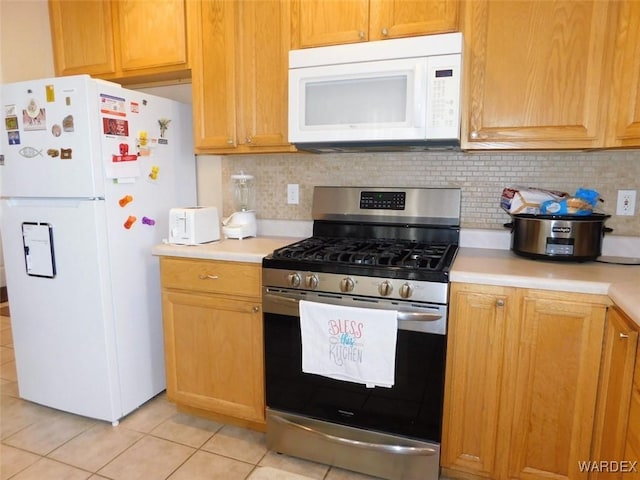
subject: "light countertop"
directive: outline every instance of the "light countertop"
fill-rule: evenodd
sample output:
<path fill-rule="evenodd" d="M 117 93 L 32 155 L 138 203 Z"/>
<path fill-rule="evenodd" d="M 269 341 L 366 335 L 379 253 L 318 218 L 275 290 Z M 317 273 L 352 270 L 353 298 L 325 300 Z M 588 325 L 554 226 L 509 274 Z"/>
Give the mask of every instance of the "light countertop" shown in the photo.
<path fill-rule="evenodd" d="M 586 262 L 582 263 L 532 260 L 520 257 L 509 250 L 461 247 L 451 271 L 450 280 L 454 282 L 470 283 L 594 294 L 607 295 L 640 326 L 640 266 L 615 265 L 596 262 Z M 240 240 L 227 239 L 207 244 L 192 246 L 165 244 L 154 246 L 152 251 L 154 255 L 257 263 L 261 263 L 262 258 L 278 248 L 296 242 L 302 238 L 295 237 L 265 236 Z"/>
<path fill-rule="evenodd" d="M 595 262 L 586 262 L 582 263 L 532 260 L 518 256 L 509 250 L 470 248 L 462 247 L 459 251 L 449 277 L 452 282 L 470 283 L 582 293 L 607 295 L 640 326 L 640 265 L 618 265 Z"/>
<path fill-rule="evenodd" d="M 213 260 L 223 260 L 254 263 L 261 263 L 263 258 L 276 249 L 300 240 L 300 238 L 290 237 L 258 237 L 256 238 L 246 238 L 241 240 L 233 239 L 225 239 L 215 242 L 205 244 L 190 246 L 185 245 L 163 244 L 153 247 L 152 251 L 152 255 L 206 259 Z"/>

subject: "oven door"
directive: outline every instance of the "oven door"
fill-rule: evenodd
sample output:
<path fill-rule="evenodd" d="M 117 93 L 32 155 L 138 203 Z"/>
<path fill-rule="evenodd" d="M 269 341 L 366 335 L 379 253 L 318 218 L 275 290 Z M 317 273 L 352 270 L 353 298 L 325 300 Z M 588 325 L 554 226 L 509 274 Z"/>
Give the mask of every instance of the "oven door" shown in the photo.
<path fill-rule="evenodd" d="M 423 473 L 433 469 L 437 478 L 443 399 L 446 335 L 429 331 L 446 331 L 446 307 L 442 305 L 416 305 L 409 302 L 398 302 L 264 287 L 263 295 L 266 382 L 267 436 L 269 447 L 274 450 L 387 478 L 430 478 Z M 299 299 L 335 304 L 399 310 L 394 386 L 390 388 L 368 388 L 364 385 L 303 373 L 301 366 L 302 350 L 298 304 Z M 424 472 L 417 477 L 407 473 L 416 470 Z M 307 443 L 315 438 L 319 443 Z"/>
<path fill-rule="evenodd" d="M 446 320 L 446 308 L 442 306 L 418 306 L 402 302 L 377 301 L 348 296 L 270 289 L 266 287 L 263 296 L 266 382 L 266 402 L 269 407 L 355 427 L 374 430 L 432 441 L 440 442 L 444 378 L 446 335 L 416 331 L 420 324 L 424 330 L 438 329 L 437 324 Z M 390 388 L 368 388 L 364 385 L 301 372 L 302 350 L 298 301 L 302 298 L 311 301 L 372 308 L 381 307 L 398 310 L 399 316 L 395 366 L 395 384 Z"/>

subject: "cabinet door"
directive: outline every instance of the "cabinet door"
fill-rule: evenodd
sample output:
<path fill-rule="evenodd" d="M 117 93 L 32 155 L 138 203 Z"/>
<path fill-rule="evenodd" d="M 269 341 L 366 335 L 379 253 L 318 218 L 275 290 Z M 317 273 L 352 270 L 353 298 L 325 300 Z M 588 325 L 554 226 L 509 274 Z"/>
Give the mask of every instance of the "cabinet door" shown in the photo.
<path fill-rule="evenodd" d="M 368 40 L 369 16 L 369 0 L 345 0 L 337 1 L 315 0 L 292 0 L 292 48 L 303 48 L 326 45 L 352 43 Z"/>
<path fill-rule="evenodd" d="M 201 153 L 209 149 L 233 149 L 236 145 L 236 126 L 235 37 L 235 26 L 234 21 L 236 2 L 224 0 L 209 0 L 198 3 L 194 12 L 192 26 L 190 34 L 194 40 L 192 87 L 194 126 L 194 141 L 197 153 Z"/>
<path fill-rule="evenodd" d="M 464 149 L 563 148 L 590 148 L 604 145 L 606 95 L 602 95 L 604 88 L 605 58 L 611 54 L 612 44 L 609 40 L 615 27 L 614 2 L 538 1 L 496 1 L 467 1 L 465 8 L 463 32 L 465 36 L 465 77 L 466 99 L 463 114 L 462 139 Z"/>
<path fill-rule="evenodd" d="M 144 0 L 120 0 L 116 2 L 117 22 L 119 33 L 118 37 L 120 46 L 121 69 L 125 72 L 147 68 L 170 67 L 178 65 L 187 66 L 187 46 L 185 0 L 158 0 L 151 2 Z"/>
<path fill-rule="evenodd" d="M 495 477 L 498 436 L 506 434 L 498 430 L 501 407 L 500 392 L 503 373 L 503 352 L 506 322 L 514 322 L 513 290 L 501 287 L 463 285 L 454 283 L 451 287 L 451 292 L 443 425 L 442 456 L 442 466 L 482 476 Z"/>
<path fill-rule="evenodd" d="M 624 475 L 625 480 L 640 480 L 640 347 L 637 351 L 636 358 L 634 380 L 629 413 L 624 459 L 629 462 L 636 462 L 633 469 L 628 469 L 629 473 Z"/>
<path fill-rule="evenodd" d="M 601 378 L 598 393 L 598 404 L 594 434 L 594 452 L 593 459 L 610 459 L 620 460 L 625 459 L 625 445 L 629 412 L 638 339 L 638 333 L 631 325 L 631 321 L 616 307 L 611 307 L 607 314 L 607 324 L 604 347 Z M 619 472 L 592 472 L 591 478 L 606 479 L 621 479 L 626 476 Z"/>
<path fill-rule="evenodd" d="M 370 15 L 369 40 L 377 40 L 389 38 L 403 37 L 456 31 L 458 27 L 459 0 L 370 0 Z"/>
<path fill-rule="evenodd" d="M 239 86 L 238 105 L 238 143 L 243 144 L 248 150 L 269 147 L 288 146 L 287 128 L 288 120 L 288 54 L 290 42 L 289 0 L 265 1 L 246 0 L 238 3 L 238 57 L 237 61 Z"/>
<path fill-rule="evenodd" d="M 179 404 L 249 421 L 264 422 L 264 381 L 262 317 L 259 299 L 243 301 L 214 295 L 181 293 L 165 289 L 162 294 L 168 397 Z"/>
<path fill-rule="evenodd" d="M 637 47 L 640 43 L 640 2 L 634 1 L 626 1 L 621 3 L 617 31 L 616 46 L 614 58 L 611 105 L 611 128 L 607 144 L 611 146 L 640 146 L 640 52 Z"/>
<path fill-rule="evenodd" d="M 112 29 L 112 6 L 110 1 L 104 0 L 91 1 L 49 0 L 49 8 L 56 76 L 82 74 L 99 75 L 110 74 L 114 72 L 116 68 L 114 52 L 114 33 Z"/>
<path fill-rule="evenodd" d="M 578 462 L 590 459 L 595 407 L 606 310 L 606 306 L 564 300 L 562 295 L 527 293 L 523 295 L 520 321 L 513 324 L 519 329 L 508 334 L 507 338 L 515 343 L 506 346 L 509 352 L 504 362 L 516 365 L 515 377 L 505 380 L 513 385 L 513 398 L 505 398 L 507 404 L 513 405 L 513 420 L 510 445 L 508 478 L 530 480 L 543 478 L 566 479 L 586 478 L 587 473 L 579 471 Z"/>

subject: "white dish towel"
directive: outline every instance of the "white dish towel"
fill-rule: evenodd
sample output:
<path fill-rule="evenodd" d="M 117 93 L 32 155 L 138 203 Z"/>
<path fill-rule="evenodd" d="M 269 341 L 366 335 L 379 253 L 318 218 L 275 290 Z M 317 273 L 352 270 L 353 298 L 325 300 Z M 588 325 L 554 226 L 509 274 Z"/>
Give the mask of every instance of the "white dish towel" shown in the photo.
<path fill-rule="evenodd" d="M 316 374 L 336 379 L 365 384 L 369 389 L 376 386 L 391 387 L 394 383 L 397 330 L 397 311 L 341 306 L 300 300 L 299 305 L 302 342 L 302 372 Z"/>

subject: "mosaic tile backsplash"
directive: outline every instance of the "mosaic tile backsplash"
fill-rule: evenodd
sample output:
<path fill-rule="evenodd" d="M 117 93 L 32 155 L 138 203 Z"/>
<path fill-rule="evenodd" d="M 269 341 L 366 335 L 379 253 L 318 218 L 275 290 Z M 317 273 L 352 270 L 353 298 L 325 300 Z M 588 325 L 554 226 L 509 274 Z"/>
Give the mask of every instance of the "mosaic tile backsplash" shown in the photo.
<path fill-rule="evenodd" d="M 499 206 L 499 199 L 503 188 L 509 186 L 526 186 L 573 192 L 580 187 L 597 190 L 604 200 L 599 211 L 612 215 L 605 225 L 614 229 L 613 235 L 640 236 L 640 208 L 636 207 L 636 216 L 615 216 L 617 189 L 640 189 L 640 151 L 627 151 L 583 152 L 533 152 L 529 153 L 499 152 L 477 153 L 445 152 L 255 155 L 225 156 L 222 160 L 223 201 L 225 217 L 233 211 L 229 181 L 230 174 L 242 171 L 255 175 L 255 208 L 259 219 L 310 220 L 313 185 L 361 186 L 458 187 L 462 189 L 462 203 L 461 222 L 463 228 L 504 229 L 503 224 L 509 221 L 509 217 Z M 298 183 L 300 190 L 300 204 L 287 205 L 287 186 L 291 183 Z"/>

